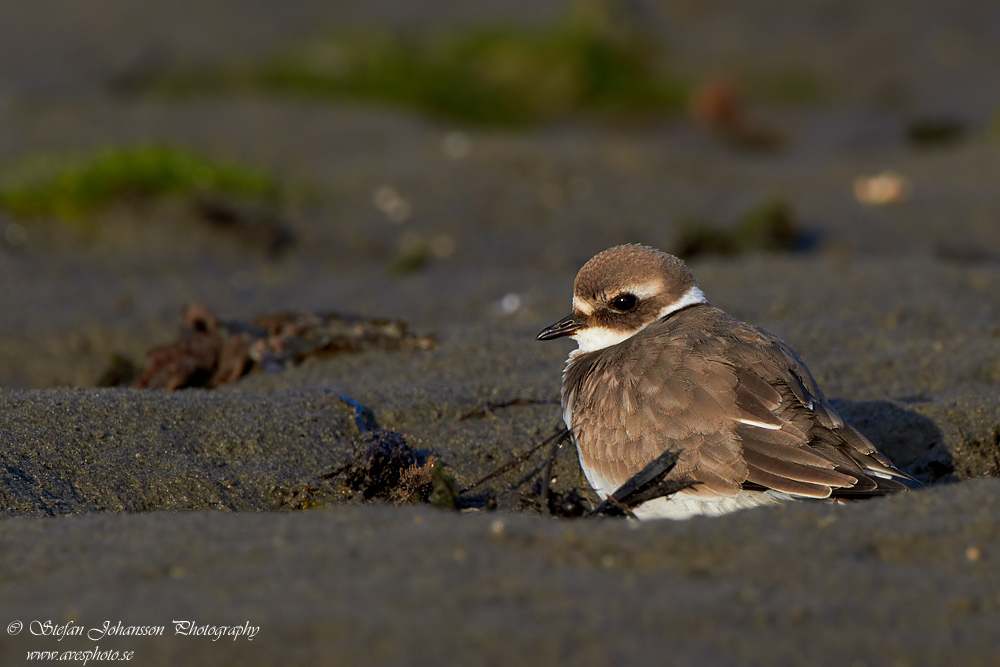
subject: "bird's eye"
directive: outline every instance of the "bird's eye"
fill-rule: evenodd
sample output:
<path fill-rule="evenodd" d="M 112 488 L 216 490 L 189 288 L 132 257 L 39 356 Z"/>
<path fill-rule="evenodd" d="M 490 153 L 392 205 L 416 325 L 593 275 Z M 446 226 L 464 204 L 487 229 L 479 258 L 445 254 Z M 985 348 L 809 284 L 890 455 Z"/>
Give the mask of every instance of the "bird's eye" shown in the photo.
<path fill-rule="evenodd" d="M 632 310 L 637 305 L 638 301 L 637 297 L 630 293 L 623 293 L 616 297 L 611 301 L 610 306 L 613 310 L 620 312 L 626 312 Z"/>

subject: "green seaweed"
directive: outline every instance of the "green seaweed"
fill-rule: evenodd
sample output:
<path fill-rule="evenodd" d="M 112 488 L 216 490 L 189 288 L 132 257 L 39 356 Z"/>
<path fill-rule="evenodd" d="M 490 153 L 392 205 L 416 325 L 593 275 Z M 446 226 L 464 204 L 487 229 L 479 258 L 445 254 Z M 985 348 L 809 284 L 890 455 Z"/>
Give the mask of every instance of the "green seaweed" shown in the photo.
<path fill-rule="evenodd" d="M 952 145 L 962 140 L 967 132 L 966 126 L 960 119 L 943 117 L 912 118 L 906 125 L 907 137 L 910 143 L 918 147 L 935 147 Z"/>
<path fill-rule="evenodd" d="M 266 171 L 230 163 L 217 162 L 181 149 L 162 146 L 143 146 L 139 147 L 105 149 L 88 158 L 81 159 L 40 156 L 30 157 L 14 169 L 0 184 L 0 207 L 17 218 L 35 218 L 52 217 L 67 221 L 78 221 L 95 212 L 122 200 L 173 195 L 224 194 L 252 198 L 274 198 L 279 190 L 276 181 Z"/>
<path fill-rule="evenodd" d="M 408 247 L 401 249 L 392 260 L 388 268 L 389 275 L 396 277 L 403 277 L 419 271 L 427 267 L 433 257 L 428 246 L 424 243 L 417 243 Z"/>
<path fill-rule="evenodd" d="M 798 249 L 804 239 L 789 205 L 781 200 L 776 199 L 763 202 L 749 209 L 741 215 L 736 225 L 730 229 L 722 229 L 715 225 L 699 221 L 689 222 L 681 226 L 675 251 L 678 256 L 685 258 L 708 254 L 730 256 L 754 252 L 786 252 Z"/>
<path fill-rule="evenodd" d="M 230 72 L 177 76 L 161 81 L 161 88 L 190 92 L 199 88 L 231 86 L 272 93 L 350 98 L 418 110 L 435 116 L 489 125 L 516 126 L 540 122 L 584 110 L 642 113 L 682 109 L 690 89 L 687 83 L 658 71 L 654 44 L 613 3 L 600 0 L 584 0 L 574 4 L 562 22 L 539 28 L 484 26 L 433 39 L 417 39 L 386 31 L 338 33 L 311 43 L 269 62 Z"/>

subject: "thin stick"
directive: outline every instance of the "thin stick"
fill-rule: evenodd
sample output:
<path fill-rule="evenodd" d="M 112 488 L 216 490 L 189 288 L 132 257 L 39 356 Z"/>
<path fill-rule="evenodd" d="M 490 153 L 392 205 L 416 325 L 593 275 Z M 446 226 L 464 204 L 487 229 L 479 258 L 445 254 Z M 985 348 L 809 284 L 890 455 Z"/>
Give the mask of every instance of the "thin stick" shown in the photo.
<path fill-rule="evenodd" d="M 483 417 L 488 415 L 492 415 L 492 410 L 509 407 L 542 404 L 551 404 L 555 400 L 548 398 L 541 399 L 527 398 L 516 398 L 511 400 L 487 402 L 460 416 L 458 420 L 466 420 L 475 417 Z"/>
<path fill-rule="evenodd" d="M 548 501 L 552 471 L 558 452 L 562 440 L 556 440 L 552 445 L 552 449 L 542 473 L 542 483 L 539 497 L 543 514 L 547 515 L 551 514 Z"/>
<path fill-rule="evenodd" d="M 509 471 L 527 460 L 543 447 L 555 441 L 560 441 L 565 437 L 569 435 L 569 429 L 562 429 L 561 431 L 548 438 L 521 455 L 504 464 L 486 476 L 461 490 L 460 494 L 473 490 L 482 484 L 499 476 Z"/>
<path fill-rule="evenodd" d="M 615 515 L 615 510 L 620 511 L 625 516 L 634 520 L 638 520 L 630 507 L 612 496 L 609 496 L 598 509 L 594 511 L 594 515 L 605 514 L 613 516 Z M 601 509 L 604 508 L 614 508 L 614 510 L 608 509 Z"/>

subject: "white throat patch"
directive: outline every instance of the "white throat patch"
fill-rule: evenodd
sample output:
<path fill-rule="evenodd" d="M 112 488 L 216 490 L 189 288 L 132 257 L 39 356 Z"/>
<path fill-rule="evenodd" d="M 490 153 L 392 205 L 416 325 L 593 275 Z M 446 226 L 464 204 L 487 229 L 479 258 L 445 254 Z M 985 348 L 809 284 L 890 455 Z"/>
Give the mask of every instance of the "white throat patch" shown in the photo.
<path fill-rule="evenodd" d="M 578 350 L 573 351 L 573 354 L 590 352 L 612 346 L 625 341 L 639 331 L 620 331 L 611 329 L 604 327 L 588 327 L 573 334 L 573 338 L 578 344 Z"/>
<path fill-rule="evenodd" d="M 605 327 L 588 327 L 573 334 L 572 338 L 577 342 L 579 347 L 572 354 L 581 354 L 606 348 L 622 342 L 638 333 L 647 326 L 657 320 L 688 306 L 706 302 L 704 295 L 697 286 L 692 286 L 682 297 L 673 303 L 663 308 L 655 319 L 632 331 L 623 331 L 615 330 Z"/>

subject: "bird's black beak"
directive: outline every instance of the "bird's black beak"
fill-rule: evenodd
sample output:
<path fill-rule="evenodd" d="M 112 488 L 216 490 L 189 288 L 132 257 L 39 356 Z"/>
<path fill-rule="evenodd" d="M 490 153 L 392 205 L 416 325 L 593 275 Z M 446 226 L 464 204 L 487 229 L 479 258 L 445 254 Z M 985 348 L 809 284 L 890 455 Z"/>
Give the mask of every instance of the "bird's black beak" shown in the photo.
<path fill-rule="evenodd" d="M 535 340 L 549 340 L 571 335 L 577 331 L 586 327 L 585 323 L 578 320 L 574 314 L 570 314 L 557 322 L 547 327 L 540 332 Z"/>

